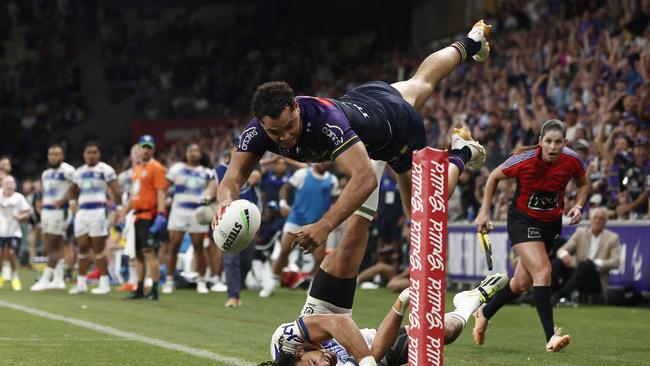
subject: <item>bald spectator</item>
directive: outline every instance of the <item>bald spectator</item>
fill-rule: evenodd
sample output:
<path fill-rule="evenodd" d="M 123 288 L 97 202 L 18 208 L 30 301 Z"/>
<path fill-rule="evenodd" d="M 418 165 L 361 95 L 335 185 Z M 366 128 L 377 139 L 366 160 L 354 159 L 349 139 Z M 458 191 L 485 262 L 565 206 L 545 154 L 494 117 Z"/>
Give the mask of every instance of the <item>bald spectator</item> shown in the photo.
<path fill-rule="evenodd" d="M 552 274 L 553 304 L 557 303 L 560 299 L 569 297 L 573 291 L 577 290 L 583 293 L 598 294 L 606 290 L 610 270 L 620 267 L 620 242 L 618 234 L 605 228 L 608 216 L 606 209 L 599 207 L 591 210 L 590 215 L 590 226 L 578 228 L 568 241 L 557 251 L 557 258 L 552 261 Z"/>

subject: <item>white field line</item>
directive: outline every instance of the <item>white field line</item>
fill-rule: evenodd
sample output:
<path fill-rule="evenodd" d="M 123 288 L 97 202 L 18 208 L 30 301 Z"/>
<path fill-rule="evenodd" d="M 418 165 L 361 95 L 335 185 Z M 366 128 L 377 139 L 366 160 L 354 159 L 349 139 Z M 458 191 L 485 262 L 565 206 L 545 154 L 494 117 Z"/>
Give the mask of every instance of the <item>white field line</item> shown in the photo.
<path fill-rule="evenodd" d="M 83 320 L 68 317 L 47 312 L 29 307 L 0 300 L 0 307 L 8 308 L 44 318 L 59 321 L 98 332 L 121 338 L 175 351 L 189 354 L 193 356 L 207 359 L 218 362 L 222 364 L 236 366 L 251 366 L 254 364 L 238 358 L 225 356 L 209 351 L 190 347 L 158 339 L 144 336 L 129 332 L 124 331 Z"/>

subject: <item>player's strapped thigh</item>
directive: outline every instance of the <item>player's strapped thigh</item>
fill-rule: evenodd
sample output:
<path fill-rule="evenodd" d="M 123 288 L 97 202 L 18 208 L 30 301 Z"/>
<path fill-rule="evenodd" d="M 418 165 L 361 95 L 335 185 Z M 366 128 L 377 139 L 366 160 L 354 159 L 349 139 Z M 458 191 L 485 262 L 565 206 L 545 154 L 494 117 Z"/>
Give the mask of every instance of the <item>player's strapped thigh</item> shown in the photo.
<path fill-rule="evenodd" d="M 376 188 L 358 210 L 357 209 L 354 213 L 371 221 L 373 220 L 375 215 L 377 211 L 379 199 L 379 183 Z M 376 177 L 378 182 L 380 181 L 387 162 L 383 161 L 371 160 Z"/>
<path fill-rule="evenodd" d="M 313 314 L 351 314 L 356 287 L 356 278 L 340 278 L 332 276 L 320 268 L 314 277 L 308 297 L 301 313 L 304 315 Z"/>

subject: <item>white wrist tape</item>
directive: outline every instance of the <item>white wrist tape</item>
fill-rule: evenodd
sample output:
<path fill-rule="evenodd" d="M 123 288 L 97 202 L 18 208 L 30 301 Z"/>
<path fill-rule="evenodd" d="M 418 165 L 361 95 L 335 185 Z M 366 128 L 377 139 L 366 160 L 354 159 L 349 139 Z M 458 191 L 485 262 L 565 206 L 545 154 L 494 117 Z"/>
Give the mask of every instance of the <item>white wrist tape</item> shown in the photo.
<path fill-rule="evenodd" d="M 359 361 L 359 366 L 375 366 L 377 365 L 375 360 L 373 356 L 367 356 Z"/>

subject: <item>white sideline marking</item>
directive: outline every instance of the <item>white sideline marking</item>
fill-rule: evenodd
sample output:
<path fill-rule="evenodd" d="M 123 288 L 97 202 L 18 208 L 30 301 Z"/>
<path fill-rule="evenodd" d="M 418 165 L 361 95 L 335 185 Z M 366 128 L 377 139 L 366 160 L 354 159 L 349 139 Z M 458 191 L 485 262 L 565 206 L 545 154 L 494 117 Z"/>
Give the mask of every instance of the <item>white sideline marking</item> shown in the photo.
<path fill-rule="evenodd" d="M 63 322 L 80 327 L 117 337 L 180 352 L 234 366 L 250 366 L 254 364 L 237 358 L 225 356 L 205 350 L 190 347 L 140 335 L 97 324 L 91 322 L 55 314 L 25 306 L 11 303 L 0 300 L 0 307 L 8 308 L 44 318 Z"/>

